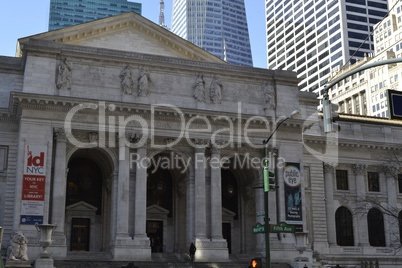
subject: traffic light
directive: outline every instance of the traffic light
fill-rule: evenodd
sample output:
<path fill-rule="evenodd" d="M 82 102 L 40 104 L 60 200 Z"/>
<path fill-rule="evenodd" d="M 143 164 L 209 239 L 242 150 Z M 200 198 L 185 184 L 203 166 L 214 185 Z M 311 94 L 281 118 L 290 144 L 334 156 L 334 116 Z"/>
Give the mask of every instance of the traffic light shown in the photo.
<path fill-rule="evenodd" d="M 270 172 L 269 173 L 269 191 L 276 191 L 276 188 L 278 188 L 278 186 L 276 186 L 276 182 L 275 180 L 274 173 Z"/>
<path fill-rule="evenodd" d="M 275 180 L 275 176 L 273 172 L 269 171 L 267 166 L 264 166 L 264 191 L 267 192 L 271 191 L 275 191 L 277 187 L 276 184 Z"/>
<path fill-rule="evenodd" d="M 339 107 L 337 104 L 332 104 L 330 100 L 329 99 L 328 94 L 325 94 L 322 100 L 323 108 L 323 114 L 324 132 L 327 133 L 336 131 L 340 130 L 338 128 L 334 129 L 334 124 L 333 124 L 335 120 L 338 116 L 337 111 Z"/>
<path fill-rule="evenodd" d="M 255 268 L 260 268 L 262 267 L 261 258 L 253 258 L 251 261 L 250 266 L 248 267 Z"/>

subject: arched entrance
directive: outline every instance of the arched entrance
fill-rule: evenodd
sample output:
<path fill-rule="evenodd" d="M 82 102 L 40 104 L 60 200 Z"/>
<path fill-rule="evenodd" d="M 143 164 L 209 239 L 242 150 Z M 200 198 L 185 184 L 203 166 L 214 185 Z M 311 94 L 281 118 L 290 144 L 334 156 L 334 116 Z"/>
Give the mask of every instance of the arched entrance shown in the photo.
<path fill-rule="evenodd" d="M 80 149 L 72 154 L 68 163 L 68 168 L 66 194 L 66 230 L 67 246 L 69 251 L 87 251 L 94 252 L 105 251 L 110 240 L 109 229 L 110 229 L 111 187 L 112 164 L 106 153 L 99 149 Z"/>
<path fill-rule="evenodd" d="M 147 171 L 147 220 L 146 231 L 147 235 L 150 239 L 151 247 L 152 252 L 181 252 L 183 248 L 186 248 L 185 241 L 185 226 L 186 222 L 185 213 L 186 209 L 185 196 L 185 182 L 186 172 L 183 172 L 184 166 L 177 163 L 185 163 L 180 160 L 176 161 L 184 157 L 172 151 L 154 155 L 151 159 L 151 164 Z"/>
<path fill-rule="evenodd" d="M 255 189 L 253 188 L 256 178 L 258 178 L 258 171 L 253 168 L 249 160 L 250 155 L 236 155 L 235 157 L 231 157 L 221 170 L 221 176 L 222 182 L 221 186 L 222 204 L 222 233 L 223 237 L 227 242 L 229 253 L 239 254 L 244 253 L 253 252 L 255 248 L 255 236 L 251 234 L 252 227 L 255 223 Z"/>

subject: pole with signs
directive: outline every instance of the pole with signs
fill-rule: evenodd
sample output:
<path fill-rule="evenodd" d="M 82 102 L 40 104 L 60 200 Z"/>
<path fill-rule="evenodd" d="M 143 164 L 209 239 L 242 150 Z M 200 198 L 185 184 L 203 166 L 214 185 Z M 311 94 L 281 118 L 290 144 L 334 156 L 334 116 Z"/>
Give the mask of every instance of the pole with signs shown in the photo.
<path fill-rule="evenodd" d="M 264 150 L 263 156 L 264 156 L 263 162 L 264 190 L 264 202 L 265 224 L 264 226 L 265 230 L 265 235 L 266 257 L 266 268 L 271 268 L 270 257 L 270 241 L 269 236 L 270 232 L 269 223 L 269 208 L 268 191 L 277 189 L 275 185 L 270 186 L 270 177 L 275 178 L 275 173 L 268 170 L 269 166 L 268 155 L 268 144 L 270 140 L 278 129 L 285 121 L 289 119 L 293 119 L 297 117 L 301 114 L 300 110 L 296 110 L 291 113 L 291 115 L 287 117 L 282 116 L 277 119 L 275 129 L 271 133 L 269 137 L 265 140 L 263 140 Z"/>

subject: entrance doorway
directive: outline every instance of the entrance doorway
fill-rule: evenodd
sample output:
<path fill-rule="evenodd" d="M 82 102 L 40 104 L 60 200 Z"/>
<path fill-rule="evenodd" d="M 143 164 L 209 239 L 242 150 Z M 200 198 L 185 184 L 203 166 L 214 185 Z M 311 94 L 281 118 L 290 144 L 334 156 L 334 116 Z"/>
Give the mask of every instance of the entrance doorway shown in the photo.
<path fill-rule="evenodd" d="M 90 219 L 88 218 L 72 218 L 71 237 L 71 251 L 89 251 L 89 244 L 90 224 Z"/>
<path fill-rule="evenodd" d="M 151 251 L 154 252 L 163 252 L 163 221 L 155 221 L 149 220 L 147 221 L 146 230 L 147 236 L 149 237 L 151 246 Z"/>
<path fill-rule="evenodd" d="M 228 251 L 230 255 L 231 253 L 231 224 L 229 223 L 224 223 L 226 222 L 222 223 L 222 231 L 223 239 L 226 239 L 227 243 Z"/>

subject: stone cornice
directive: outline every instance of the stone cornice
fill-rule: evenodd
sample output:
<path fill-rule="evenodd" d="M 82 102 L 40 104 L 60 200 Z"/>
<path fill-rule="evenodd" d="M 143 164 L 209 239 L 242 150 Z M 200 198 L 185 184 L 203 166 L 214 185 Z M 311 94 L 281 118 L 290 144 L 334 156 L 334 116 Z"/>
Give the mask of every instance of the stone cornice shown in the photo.
<path fill-rule="evenodd" d="M 384 141 L 384 142 L 375 141 L 359 140 L 346 140 L 341 138 L 334 144 L 342 148 L 370 149 L 386 150 L 397 151 L 402 151 L 402 145 L 398 143 L 392 143 Z M 316 144 L 324 146 L 328 143 L 325 136 L 315 136 L 303 135 L 303 141 L 307 144 Z M 333 144 L 335 143 L 330 143 Z"/>
<path fill-rule="evenodd" d="M 148 119 L 152 116 L 160 122 L 180 122 L 181 119 L 177 111 L 169 107 L 157 106 L 153 115 L 151 113 L 151 105 L 147 104 L 122 102 L 104 101 L 93 99 L 88 99 L 49 95 L 18 92 L 12 92 L 10 100 L 10 114 L 15 117 L 23 108 L 35 110 L 39 110 L 59 112 L 65 113 L 69 112 L 72 108 L 81 104 L 98 104 L 102 102 L 105 106 L 105 111 L 107 116 L 112 115 L 114 116 L 140 114 L 144 119 Z M 258 118 L 252 119 L 255 115 L 249 114 L 226 113 L 221 111 L 200 110 L 177 107 L 187 120 L 196 116 L 205 117 L 212 122 L 214 126 L 225 126 L 224 121 L 215 120 L 217 116 L 225 116 L 231 120 L 233 124 L 237 124 L 241 119 L 241 126 L 243 129 L 245 123 L 250 120 L 248 129 L 264 129 L 265 122 Z M 291 119 L 284 124 L 284 127 L 301 128 L 303 120 Z M 98 115 L 99 113 L 97 109 L 80 110 L 79 114 Z M 202 123 L 204 120 L 193 119 L 193 124 Z M 111 104 L 116 108 L 112 111 L 108 110 Z M 272 123 L 269 127 L 272 128 Z"/>

